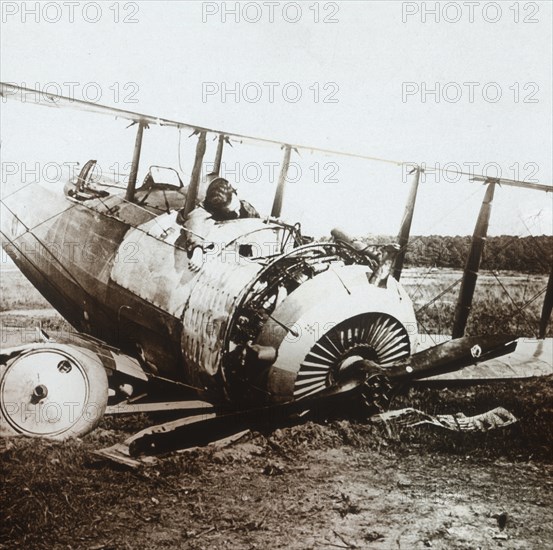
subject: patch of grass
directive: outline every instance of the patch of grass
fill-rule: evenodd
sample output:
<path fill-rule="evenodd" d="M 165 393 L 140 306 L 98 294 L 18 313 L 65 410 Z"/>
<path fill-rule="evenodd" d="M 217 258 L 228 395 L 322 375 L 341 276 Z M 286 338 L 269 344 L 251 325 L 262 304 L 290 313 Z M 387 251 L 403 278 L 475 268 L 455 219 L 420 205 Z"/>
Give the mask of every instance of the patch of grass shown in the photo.
<path fill-rule="evenodd" d="M 52 307 L 44 298 L 25 278 L 20 271 L 13 269 L 0 269 L 0 312 L 9 310 L 26 309 L 44 309 Z"/>
<path fill-rule="evenodd" d="M 547 275 L 529 275 L 511 272 L 496 274 L 482 272 L 478 280 L 466 332 L 468 335 L 506 333 L 522 336 L 536 337 L 543 301 L 543 292 L 547 284 Z M 462 272 L 451 270 L 438 270 L 434 268 L 426 271 L 419 269 L 406 270 L 406 274 L 402 279 L 402 283 L 413 300 L 421 333 L 426 331 L 431 334 L 451 334 L 456 303 L 460 285 L 451 286 L 462 277 Z M 550 321 L 547 331 L 547 336 L 553 336 L 553 325 Z"/>
<path fill-rule="evenodd" d="M 65 321 L 60 315 L 47 313 L 44 315 L 35 314 L 31 316 L 25 315 L 10 314 L 0 314 L 0 348 L 5 348 L 33 343 L 37 341 L 37 328 L 41 328 L 48 333 L 60 332 L 66 334 L 74 331 L 70 324 Z"/>

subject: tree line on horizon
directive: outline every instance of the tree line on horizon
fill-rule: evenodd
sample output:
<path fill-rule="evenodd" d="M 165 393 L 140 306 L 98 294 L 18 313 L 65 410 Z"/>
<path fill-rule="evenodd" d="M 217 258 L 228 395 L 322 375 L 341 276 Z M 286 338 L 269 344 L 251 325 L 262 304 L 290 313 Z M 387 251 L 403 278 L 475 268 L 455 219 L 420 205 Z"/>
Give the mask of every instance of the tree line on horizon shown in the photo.
<path fill-rule="evenodd" d="M 540 274 L 546 274 L 550 272 L 553 261 L 553 236 L 528 236 L 522 237 L 506 235 L 487 237 L 482 257 L 481 268 L 489 270 L 506 270 Z M 405 267 L 433 267 L 463 269 L 469 252 L 472 237 L 468 236 L 449 236 L 431 235 L 429 236 L 411 236 L 407 248 L 405 262 Z M 396 237 L 384 236 L 373 236 L 361 240 L 373 244 L 382 244 L 396 241 Z"/>

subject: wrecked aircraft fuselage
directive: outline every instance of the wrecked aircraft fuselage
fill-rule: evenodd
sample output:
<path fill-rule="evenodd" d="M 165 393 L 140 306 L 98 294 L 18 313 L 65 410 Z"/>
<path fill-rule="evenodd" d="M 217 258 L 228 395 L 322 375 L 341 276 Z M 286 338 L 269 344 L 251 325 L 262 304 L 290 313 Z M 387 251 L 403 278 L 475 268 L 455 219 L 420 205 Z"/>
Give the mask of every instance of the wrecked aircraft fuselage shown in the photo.
<path fill-rule="evenodd" d="M 400 285 L 367 255 L 344 242 L 312 243 L 302 237 L 299 228 L 273 220 L 247 219 L 216 223 L 207 234 L 204 261 L 199 271 L 191 269 L 188 253 L 176 243 L 182 231 L 175 219 L 185 193 L 173 188 L 172 204 L 164 211 L 155 206 L 156 188 L 150 184 L 147 201 L 128 202 L 120 195 L 83 193 L 75 183 L 66 185 L 65 193 L 36 184 L 2 200 L 2 244 L 21 271 L 79 333 L 55 338 L 59 344 L 77 347 L 73 358 L 69 348 L 61 350 L 48 342 L 33 347 L 33 364 L 39 365 L 42 352 L 52 363 L 66 361 L 77 367 L 83 363 L 83 349 L 107 371 L 110 388 L 110 404 L 135 397 L 137 393 L 156 393 L 149 381 L 173 381 L 182 392 L 214 403 L 249 404 L 279 403 L 310 397 L 336 383 L 351 364 L 364 359 L 385 368 L 417 350 L 416 320 L 410 299 Z M 4 391 L 17 401 L 25 401 L 32 386 L 36 407 L 48 404 L 48 388 L 36 390 L 39 371 L 21 363 L 27 350 L 8 351 L 3 369 L 30 379 Z M 4 409 L 3 418 L 9 429 L 25 433 L 25 428 Z M 70 422 L 52 423 L 46 434 L 63 437 Z M 94 370 L 77 368 L 85 386 L 93 384 Z M 63 369 L 55 371 L 52 384 L 63 387 Z M 17 377 L 4 376 L 4 386 Z M 84 408 L 87 397 L 84 391 L 80 399 Z"/>

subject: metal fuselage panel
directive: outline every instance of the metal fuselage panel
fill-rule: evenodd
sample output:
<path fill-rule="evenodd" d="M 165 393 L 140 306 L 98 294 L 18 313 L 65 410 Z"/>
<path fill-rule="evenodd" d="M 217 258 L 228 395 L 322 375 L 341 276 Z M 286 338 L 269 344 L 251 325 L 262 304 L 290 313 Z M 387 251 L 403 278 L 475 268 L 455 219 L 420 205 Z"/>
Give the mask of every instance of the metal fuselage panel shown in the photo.
<path fill-rule="evenodd" d="M 234 306 L 246 287 L 262 268 L 258 263 L 244 258 L 235 250 L 234 241 L 253 225 L 243 219 L 238 223 L 226 222 L 214 225 L 205 235 L 210 247 L 206 253 L 200 270 L 196 272 L 190 269 L 186 251 L 174 245 L 182 230 L 176 223 L 176 211 L 160 216 L 128 231 L 120 247 L 134 250 L 132 261 L 114 262 L 112 272 L 112 280 L 122 288 L 162 311 L 166 312 L 183 322 L 179 326 L 180 334 L 172 333 L 170 340 L 174 343 L 179 342 L 184 378 L 188 383 L 202 390 L 221 387 L 223 382 L 219 375 L 224 345 L 225 330 L 233 314 Z M 254 229 L 272 233 L 272 229 L 259 220 L 254 220 Z M 121 312 L 121 316 L 131 319 L 137 314 L 126 306 Z"/>
<path fill-rule="evenodd" d="M 216 260 L 205 264 L 196 279 L 184 312 L 183 323 L 182 346 L 188 377 L 193 378 L 196 384 L 209 385 L 210 383 L 223 382 L 220 376 L 222 362 L 227 346 L 225 335 L 234 314 L 238 302 L 248 285 L 262 269 L 259 264 L 245 260 L 238 261 L 222 265 Z"/>
<path fill-rule="evenodd" d="M 236 304 L 244 290 L 260 271 L 262 265 L 251 259 L 245 259 L 238 252 L 245 238 L 250 250 L 261 253 L 266 243 L 276 247 L 280 243 L 280 229 L 260 220 L 240 220 L 215 225 L 206 239 L 214 244 L 199 272 L 191 271 L 186 252 L 174 245 L 182 230 L 176 223 L 176 211 L 156 216 L 133 204 L 125 203 L 118 196 L 76 202 L 65 197 L 62 191 L 37 184 L 28 187 L 7 198 L 2 206 L 2 244 L 23 273 L 44 296 L 77 330 L 95 337 L 133 356 L 142 356 L 158 374 L 183 381 L 203 391 L 220 391 L 223 385 L 219 370 L 225 349 L 224 336 Z"/>
<path fill-rule="evenodd" d="M 121 287 L 111 280 L 111 272 L 117 263 L 127 264 L 135 258 L 136 250 L 121 246 L 130 228 L 129 223 L 100 211 L 106 207 L 92 200 L 83 205 L 67 199 L 60 189 L 53 189 L 37 184 L 26 188 L 5 199 L 1 212 L 2 245 L 22 272 L 55 308 L 78 330 L 102 340 L 132 355 L 136 354 L 138 345 L 144 351 L 146 358 L 167 375 L 179 375 L 181 322 L 169 313 L 153 306 L 139 296 Z M 131 216 L 138 222 L 145 222 L 153 218 L 152 214 L 137 207 Z"/>

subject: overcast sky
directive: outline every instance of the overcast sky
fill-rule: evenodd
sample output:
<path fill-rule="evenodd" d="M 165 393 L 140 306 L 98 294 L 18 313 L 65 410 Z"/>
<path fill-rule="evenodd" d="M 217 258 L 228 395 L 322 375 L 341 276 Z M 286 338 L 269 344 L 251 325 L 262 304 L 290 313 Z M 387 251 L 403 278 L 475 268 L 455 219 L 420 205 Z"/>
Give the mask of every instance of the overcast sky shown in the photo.
<path fill-rule="evenodd" d="M 0 80 L 62 94 L 223 130 L 409 162 L 425 162 L 430 169 L 437 164 L 496 175 L 498 165 L 503 176 L 552 184 L 552 2 L 545 2 L 307 2 L 195 2 L 191 1 L 89 2 L 2 2 Z M 397 232 L 409 184 L 401 166 L 306 153 L 292 155 L 295 167 L 285 195 L 284 218 L 302 221 L 307 232 L 320 235 L 337 225 L 357 234 Z M 8 163 L 79 162 L 96 157 L 104 168 L 129 162 L 135 133 L 123 121 L 86 114 L 48 110 L 26 104 L 1 103 L 3 184 Z M 484 188 L 461 177 L 428 174 L 422 185 L 413 227 L 413 234 L 471 234 Z M 270 210 L 277 172 L 273 165 L 283 157 L 278 146 L 257 148 L 235 143 L 222 169 L 243 195 L 262 210 Z M 552 195 L 503 187 L 497 193 L 489 233 L 536 234 L 553 233 Z M 179 132 L 168 129 L 152 129 L 145 132 L 143 165 L 166 164 L 179 168 Z M 189 176 L 195 142 L 182 132 L 180 162 L 184 179 Z M 214 143 L 210 142 L 207 159 L 212 158 Z"/>

